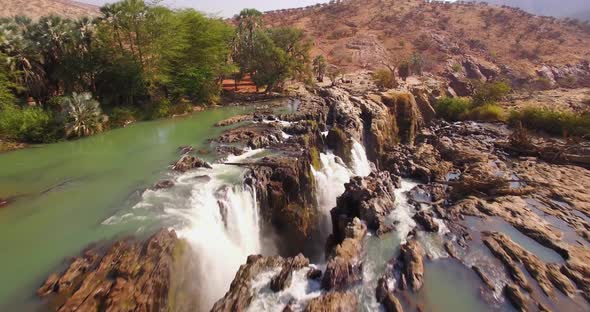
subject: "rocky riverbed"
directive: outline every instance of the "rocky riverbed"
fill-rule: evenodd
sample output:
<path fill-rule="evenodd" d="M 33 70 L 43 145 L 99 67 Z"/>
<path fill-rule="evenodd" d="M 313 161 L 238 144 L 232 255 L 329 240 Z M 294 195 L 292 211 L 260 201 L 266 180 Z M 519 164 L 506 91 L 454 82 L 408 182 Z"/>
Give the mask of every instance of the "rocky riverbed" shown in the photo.
<path fill-rule="evenodd" d="M 552 158 L 523 151 L 522 134 L 501 124 L 467 122 L 449 123 L 433 120 L 430 101 L 445 90 L 423 89 L 418 97 L 408 91 L 381 92 L 340 87 L 316 88 L 301 98 L 296 113 L 255 112 L 219 122 L 218 126 L 237 125 L 210 142 L 221 160 L 210 164 L 202 161 L 194 151 L 183 147 L 181 159 L 170 167 L 178 172 L 172 179 L 158 183 L 152 192 L 165 192 L 190 184 L 211 186 L 212 199 L 204 201 L 218 221 L 220 233 L 239 248 L 247 235 L 255 246 L 229 256 L 244 255 L 231 275 L 233 280 L 211 284 L 219 294 L 207 308 L 199 301 L 204 287 L 190 287 L 175 277 L 182 275 L 210 281 L 194 268 L 200 264 L 225 260 L 206 258 L 216 238 L 204 239 L 198 229 L 182 232 L 180 241 L 173 232 L 163 231 L 143 243 L 119 242 L 106 251 L 89 251 L 73 261 L 65 273 L 50 276 L 38 292 L 58 311 L 119 311 L 204 310 L 223 311 L 367 311 L 382 308 L 388 311 L 434 310 L 438 305 L 430 299 L 443 290 L 432 286 L 438 265 L 469 276 L 469 285 L 478 289 L 474 306 L 460 305 L 458 309 L 468 311 L 484 306 L 489 310 L 554 311 L 587 311 L 590 307 L 590 172 L 573 157 Z M 231 204 L 236 188 L 218 183 L 221 169 L 240 168 L 238 185 L 253 206 L 255 238 L 244 232 L 233 235 L 235 218 L 242 206 Z M 191 201 L 210 195 L 192 191 Z M 528 142 L 540 140 L 547 144 L 552 143 L 527 133 Z M 210 274 L 217 272 L 209 265 Z"/>

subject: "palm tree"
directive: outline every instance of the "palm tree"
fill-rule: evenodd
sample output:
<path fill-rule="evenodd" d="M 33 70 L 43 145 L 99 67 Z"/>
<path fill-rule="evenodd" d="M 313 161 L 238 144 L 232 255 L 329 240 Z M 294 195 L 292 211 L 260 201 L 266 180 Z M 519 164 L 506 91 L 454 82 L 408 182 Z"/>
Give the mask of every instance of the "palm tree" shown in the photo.
<path fill-rule="evenodd" d="M 70 96 L 64 98 L 62 103 L 67 115 L 67 121 L 65 127 L 67 137 L 81 137 L 93 135 L 97 133 L 102 132 L 103 128 L 104 118 L 99 102 L 93 99 L 91 93 L 86 92 L 84 93 L 74 93 Z"/>

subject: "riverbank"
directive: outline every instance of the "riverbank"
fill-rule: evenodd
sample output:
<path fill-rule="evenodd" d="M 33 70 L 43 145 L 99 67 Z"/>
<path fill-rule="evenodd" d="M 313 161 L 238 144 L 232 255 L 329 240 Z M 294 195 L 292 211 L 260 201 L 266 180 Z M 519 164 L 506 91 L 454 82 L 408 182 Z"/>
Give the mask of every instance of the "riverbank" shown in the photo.
<path fill-rule="evenodd" d="M 297 101 L 288 112 L 262 110 L 216 121 L 218 133 L 207 142 L 213 160 L 208 166 L 197 160 L 199 145 L 182 151 L 189 153 L 190 165 L 184 171 L 160 176 L 162 188 L 144 190 L 128 208 L 117 211 L 100 224 L 107 227 L 128 227 L 154 218 L 153 228 L 173 228 L 189 247 L 190 263 L 177 270 L 207 288 L 191 285 L 175 288 L 174 297 L 192 298 L 186 310 L 232 311 L 236 309 L 312 311 L 327 310 L 373 311 L 382 306 L 388 311 L 438 308 L 447 311 L 511 311 L 515 309 L 534 309 L 584 311 L 588 308 L 588 269 L 585 264 L 590 250 L 590 211 L 584 190 L 590 185 L 588 170 L 574 165 L 566 158 L 555 164 L 513 150 L 514 132 L 501 123 L 427 121 L 428 104 L 408 92 L 357 91 L 344 86 L 320 88 Z M 459 283 L 454 294 L 448 293 L 448 281 Z M 532 134 L 531 140 L 544 140 Z"/>

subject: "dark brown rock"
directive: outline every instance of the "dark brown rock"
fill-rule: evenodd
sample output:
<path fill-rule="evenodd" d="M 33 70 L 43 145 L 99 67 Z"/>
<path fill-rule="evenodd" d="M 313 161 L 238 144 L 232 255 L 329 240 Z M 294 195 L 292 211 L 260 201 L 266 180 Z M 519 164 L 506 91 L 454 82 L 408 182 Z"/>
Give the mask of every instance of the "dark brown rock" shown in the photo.
<path fill-rule="evenodd" d="M 362 259 L 361 254 L 363 241 L 366 234 L 366 226 L 356 217 L 347 227 L 345 231 L 345 239 L 339 244 L 335 246 L 331 253 L 326 266 L 326 270 L 322 279 L 322 288 L 329 290 L 337 289 L 338 290 L 345 289 L 357 283 L 362 281 Z"/>
<path fill-rule="evenodd" d="M 395 185 L 388 172 L 373 172 L 367 177 L 353 177 L 350 182 L 345 185 L 345 192 L 337 199 L 337 207 L 331 211 L 333 226 L 333 233 L 335 238 L 339 243 L 345 236 L 344 230 L 350 220 L 357 217 L 366 222 L 368 228 L 380 233 L 385 233 L 389 227 L 387 227 L 386 217 L 395 207 Z"/>
<path fill-rule="evenodd" d="M 212 168 L 208 163 L 201 159 L 197 157 L 189 155 L 183 155 L 174 165 L 173 163 L 172 170 L 174 170 L 180 172 L 185 172 L 194 169 L 201 168 L 205 168 L 210 169 Z"/>
<path fill-rule="evenodd" d="M 281 270 L 278 274 L 271 279 L 270 287 L 274 292 L 278 292 L 290 286 L 292 280 L 292 276 L 293 272 L 309 265 L 309 260 L 301 254 L 292 259 L 286 261 Z"/>
<path fill-rule="evenodd" d="M 432 212 L 431 212 L 424 210 L 420 211 L 414 215 L 414 219 L 425 231 L 430 232 L 437 232 L 439 231 L 439 227 L 438 223 L 435 222 L 432 215 Z"/>
<path fill-rule="evenodd" d="M 518 311 L 529 311 L 528 304 L 529 306 L 529 301 L 527 297 L 523 294 L 518 286 L 508 283 L 504 288 L 504 293 L 508 299 Z"/>
<path fill-rule="evenodd" d="M 153 189 L 159 190 L 160 189 L 166 189 L 171 188 L 175 185 L 173 181 L 169 180 L 164 180 L 159 182 L 155 185 L 154 185 Z"/>

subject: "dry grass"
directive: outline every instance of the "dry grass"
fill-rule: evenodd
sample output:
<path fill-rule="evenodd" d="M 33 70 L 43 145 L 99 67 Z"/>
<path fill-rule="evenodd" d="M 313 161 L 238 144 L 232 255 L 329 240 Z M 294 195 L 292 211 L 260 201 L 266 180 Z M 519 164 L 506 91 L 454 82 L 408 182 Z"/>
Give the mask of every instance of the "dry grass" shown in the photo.
<path fill-rule="evenodd" d="M 72 18 L 78 18 L 86 16 L 97 16 L 99 13 L 98 7 L 92 5 L 66 0 L 1 0 L 2 4 L 0 6 L 0 17 L 8 17 L 18 15 L 24 15 L 36 19 L 43 16 L 52 15 L 57 15 Z"/>
<path fill-rule="evenodd" d="M 351 70 L 379 65 L 378 59 L 384 55 L 384 49 L 393 58 L 408 54 L 410 51 L 422 49 L 432 63 L 434 72 L 445 70 L 447 60 L 456 55 L 471 55 L 490 62 L 507 65 L 516 70 L 534 75 L 533 67 L 543 63 L 558 65 L 570 64 L 586 60 L 590 52 L 590 32 L 577 26 L 546 17 L 534 17 L 526 13 L 505 8 L 477 5 L 440 5 L 426 4 L 421 0 L 351 0 L 341 4 L 300 11 L 264 15 L 270 25 L 291 25 L 304 29 L 315 41 L 315 54 L 325 54 L 331 64 L 345 64 Z M 362 41 L 369 37 L 378 39 L 378 43 L 365 46 L 361 49 L 351 47 L 350 43 Z M 341 62 L 345 56 L 353 61 L 349 62 Z M 333 35 L 333 30 L 338 30 L 338 36 Z M 426 45 L 425 38 L 432 38 Z M 373 64 L 369 64 L 370 59 L 374 59 Z"/>

